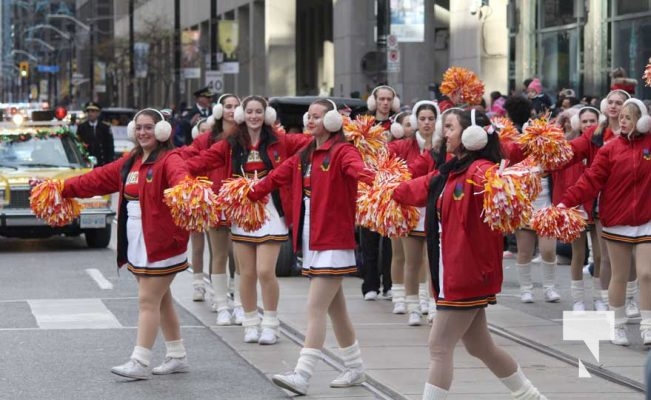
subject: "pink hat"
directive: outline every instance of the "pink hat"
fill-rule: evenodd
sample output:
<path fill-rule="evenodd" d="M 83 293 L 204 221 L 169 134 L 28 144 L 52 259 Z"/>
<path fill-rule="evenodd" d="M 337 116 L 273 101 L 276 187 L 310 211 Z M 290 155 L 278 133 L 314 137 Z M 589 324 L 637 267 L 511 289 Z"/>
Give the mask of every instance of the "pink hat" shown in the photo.
<path fill-rule="evenodd" d="M 538 94 L 540 94 L 542 91 L 542 85 L 539 79 L 538 78 L 534 78 L 528 86 L 527 89 L 529 90 L 533 90 Z"/>

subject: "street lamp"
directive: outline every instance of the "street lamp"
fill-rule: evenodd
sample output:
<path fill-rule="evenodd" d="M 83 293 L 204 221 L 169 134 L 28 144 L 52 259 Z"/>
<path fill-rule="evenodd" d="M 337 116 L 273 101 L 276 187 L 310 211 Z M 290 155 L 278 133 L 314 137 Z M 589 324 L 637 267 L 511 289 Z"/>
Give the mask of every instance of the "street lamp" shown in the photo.
<path fill-rule="evenodd" d="M 70 40 L 71 38 L 70 34 L 67 33 L 62 31 L 55 27 L 49 24 L 39 24 L 27 29 L 26 32 L 30 32 L 39 29 L 50 29 L 56 32 L 57 33 L 66 40 Z"/>
<path fill-rule="evenodd" d="M 49 20 L 50 19 L 63 19 L 68 20 L 73 22 L 79 26 L 83 29 L 88 32 L 91 30 L 91 26 L 90 26 L 71 16 L 64 14 L 49 14 L 45 17 Z"/>
<path fill-rule="evenodd" d="M 40 44 L 44 47 L 48 49 L 50 51 L 54 51 L 55 49 L 54 47 L 41 39 L 37 38 L 28 38 L 30 37 L 26 38 L 25 37 L 24 41 L 29 42 L 35 42 Z"/>
<path fill-rule="evenodd" d="M 38 59 L 39 58 L 30 53 L 26 51 L 18 49 L 15 49 L 11 51 L 11 55 L 17 54 L 21 54 L 26 56 L 27 57 L 31 60 L 37 63 Z"/>

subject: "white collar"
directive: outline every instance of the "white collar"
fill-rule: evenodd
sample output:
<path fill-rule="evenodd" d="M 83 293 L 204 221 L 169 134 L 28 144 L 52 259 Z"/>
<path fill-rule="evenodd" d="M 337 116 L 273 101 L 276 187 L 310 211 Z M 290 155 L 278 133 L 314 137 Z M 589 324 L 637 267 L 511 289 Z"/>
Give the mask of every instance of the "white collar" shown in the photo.
<path fill-rule="evenodd" d="M 416 131 L 416 135 L 415 135 L 419 148 L 421 152 L 425 149 L 424 148 L 426 142 L 425 138 L 423 138 L 419 131 Z"/>

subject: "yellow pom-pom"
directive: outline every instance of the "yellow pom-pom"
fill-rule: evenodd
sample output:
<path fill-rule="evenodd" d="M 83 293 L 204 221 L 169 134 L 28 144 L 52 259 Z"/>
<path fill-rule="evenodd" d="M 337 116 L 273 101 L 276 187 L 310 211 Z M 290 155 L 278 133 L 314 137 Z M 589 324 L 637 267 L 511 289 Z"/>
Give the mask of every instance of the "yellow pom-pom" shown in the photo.
<path fill-rule="evenodd" d="M 32 210 L 37 217 L 43 219 L 49 226 L 63 226 L 69 224 L 80 215 L 82 206 L 76 199 L 63 198 L 61 194 L 64 187 L 64 181 L 56 179 L 48 179 L 38 184 L 31 190 L 30 199 L 30 206 Z"/>
<path fill-rule="evenodd" d="M 195 231 L 202 232 L 211 226 L 216 226 L 218 222 L 217 198 L 211 187 L 213 183 L 207 179 L 197 178 L 186 178 L 175 186 L 164 191 L 164 198 L 165 204 L 169 207 L 174 223 L 179 226 L 189 231 Z"/>
<path fill-rule="evenodd" d="M 239 226 L 244 230 L 248 232 L 255 231 L 261 228 L 265 222 L 269 218 L 266 211 L 265 206 L 268 200 L 267 196 L 262 201 L 251 201 L 247 195 L 252 189 L 258 178 L 239 177 L 225 180 L 218 194 L 218 200 L 227 218 L 233 223 Z"/>
<path fill-rule="evenodd" d="M 419 212 L 417 208 L 403 205 L 393 200 L 392 196 L 398 184 L 411 178 L 406 163 L 399 158 L 382 156 L 378 161 L 377 170 L 372 187 L 360 182 L 358 192 L 356 220 L 357 224 L 379 233 L 384 236 L 391 237 L 405 236 L 417 226 L 419 218 Z"/>
<path fill-rule="evenodd" d="M 375 124 L 375 117 L 367 115 L 359 115 L 356 119 L 344 118 L 343 129 L 344 134 L 347 140 L 351 142 L 360 152 L 365 163 L 369 166 L 377 165 L 377 159 L 387 153 L 386 144 L 386 139 L 383 133 L 384 131 L 383 126 Z"/>
<path fill-rule="evenodd" d="M 646 66 L 643 76 L 646 86 L 650 86 L 651 88 L 651 58 L 650 56 L 648 64 Z"/>
<path fill-rule="evenodd" d="M 484 85 L 474 72 L 462 67 L 449 67 L 443 75 L 443 80 L 440 89 L 441 93 L 449 97 L 454 103 L 459 104 L 476 105 L 480 104 L 484 93 Z"/>
<path fill-rule="evenodd" d="M 586 220 L 578 210 L 573 208 L 559 208 L 553 205 L 535 212 L 532 221 L 532 226 L 540 237 L 547 237 L 556 238 L 564 242 L 570 243 L 578 238 L 585 229 L 586 224 Z"/>
<path fill-rule="evenodd" d="M 571 160 L 573 153 L 572 149 L 569 143 L 565 138 L 562 128 L 556 125 L 551 123 L 545 118 L 541 118 L 533 121 L 518 138 L 518 142 L 523 145 L 523 150 L 526 155 L 531 155 L 541 167 L 546 170 L 556 169 L 562 166 Z"/>

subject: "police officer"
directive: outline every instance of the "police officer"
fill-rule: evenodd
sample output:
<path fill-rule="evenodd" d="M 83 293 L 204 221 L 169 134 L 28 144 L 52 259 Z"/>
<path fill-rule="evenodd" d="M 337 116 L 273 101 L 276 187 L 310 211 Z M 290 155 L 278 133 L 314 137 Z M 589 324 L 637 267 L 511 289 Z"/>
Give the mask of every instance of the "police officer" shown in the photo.
<path fill-rule="evenodd" d="M 91 101 L 86 104 L 85 109 L 87 120 L 80 124 L 77 129 L 77 134 L 81 141 L 85 144 L 90 155 L 97 159 L 97 165 L 100 166 L 113 161 L 115 157 L 114 142 L 113 136 L 109 125 L 99 121 L 99 117 L 101 108 L 99 104 Z"/>

